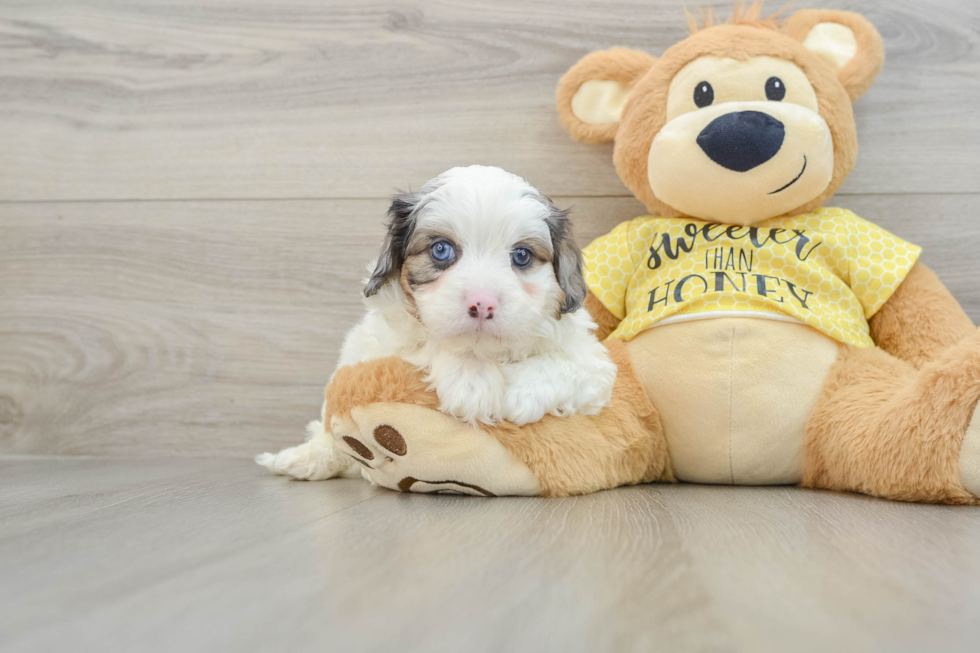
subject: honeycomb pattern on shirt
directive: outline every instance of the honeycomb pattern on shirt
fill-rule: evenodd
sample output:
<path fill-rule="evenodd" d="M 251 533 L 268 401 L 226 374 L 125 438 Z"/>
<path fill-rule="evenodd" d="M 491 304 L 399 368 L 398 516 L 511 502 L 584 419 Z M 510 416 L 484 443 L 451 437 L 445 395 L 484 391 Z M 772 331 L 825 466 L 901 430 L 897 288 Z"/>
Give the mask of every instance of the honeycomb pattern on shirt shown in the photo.
<path fill-rule="evenodd" d="M 640 217 L 620 225 L 584 249 L 586 279 L 591 290 L 621 322 L 612 335 L 626 341 L 658 322 L 676 316 L 709 317 L 720 312 L 743 311 L 765 317 L 789 317 L 805 322 L 836 340 L 860 347 L 872 346 L 867 322 L 889 298 L 914 265 L 922 250 L 846 210 L 826 207 L 807 214 L 767 220 L 750 227 L 720 225 L 690 218 Z"/>

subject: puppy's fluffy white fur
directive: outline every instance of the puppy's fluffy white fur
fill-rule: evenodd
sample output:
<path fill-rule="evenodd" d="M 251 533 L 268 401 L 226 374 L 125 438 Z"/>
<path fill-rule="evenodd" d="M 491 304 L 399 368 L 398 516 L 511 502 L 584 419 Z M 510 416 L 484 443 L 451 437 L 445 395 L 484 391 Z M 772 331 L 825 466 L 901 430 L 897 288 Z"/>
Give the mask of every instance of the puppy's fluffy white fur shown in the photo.
<path fill-rule="evenodd" d="M 426 372 L 442 411 L 474 424 L 505 420 L 519 425 L 535 421 L 546 415 L 597 414 L 610 398 L 617 369 L 591 331 L 596 326 L 581 305 L 586 291 L 581 272 L 579 251 L 572 240 L 566 213 L 524 180 L 495 167 L 473 166 L 452 169 L 425 184 L 418 193 L 402 193 L 393 200 L 386 243 L 365 289 L 367 313 L 346 336 L 337 367 L 395 354 Z M 320 420 L 309 423 L 307 442 L 275 454 L 263 453 L 255 460 L 272 472 L 310 480 L 359 474 L 355 461 L 336 449 L 328 425 L 324 423 L 325 405 Z M 442 257 L 450 247 L 452 259 L 437 261 L 435 247 Z M 494 306 L 476 309 L 474 297 Z"/>

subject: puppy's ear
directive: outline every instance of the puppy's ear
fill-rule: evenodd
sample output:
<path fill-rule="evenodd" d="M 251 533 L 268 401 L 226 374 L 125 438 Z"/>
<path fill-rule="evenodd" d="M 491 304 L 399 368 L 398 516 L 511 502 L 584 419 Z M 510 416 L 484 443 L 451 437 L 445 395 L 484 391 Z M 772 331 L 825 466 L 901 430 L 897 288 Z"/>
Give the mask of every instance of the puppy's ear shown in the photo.
<path fill-rule="evenodd" d="M 582 305 L 587 294 L 587 287 L 583 276 L 581 252 L 574 240 L 567 210 L 558 209 L 549 198 L 544 197 L 550 212 L 546 219 L 550 230 L 553 248 L 553 264 L 556 277 L 565 297 L 560 310 L 562 314 L 578 310 Z"/>
<path fill-rule="evenodd" d="M 374 270 L 364 289 L 364 296 L 369 297 L 377 293 L 386 282 L 399 274 L 405 259 L 406 249 L 414 229 L 416 216 L 415 211 L 424 194 L 403 191 L 395 195 L 388 210 L 387 233 Z"/>

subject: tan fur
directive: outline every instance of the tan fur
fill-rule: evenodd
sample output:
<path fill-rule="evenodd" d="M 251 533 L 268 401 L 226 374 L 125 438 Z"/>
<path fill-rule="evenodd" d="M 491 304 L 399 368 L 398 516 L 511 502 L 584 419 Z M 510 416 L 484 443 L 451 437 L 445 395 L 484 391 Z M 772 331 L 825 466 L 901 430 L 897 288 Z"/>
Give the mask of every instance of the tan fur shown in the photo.
<path fill-rule="evenodd" d="M 562 124 L 576 140 L 588 143 L 599 143 L 611 140 L 616 136 L 618 123 L 594 124 L 584 123 L 575 116 L 571 107 L 573 97 L 583 83 L 593 79 L 617 81 L 625 88 L 632 87 L 635 82 L 648 71 L 656 60 L 650 54 L 626 48 L 613 48 L 588 54 L 563 76 L 558 85 L 556 96 L 559 118 Z"/>
<path fill-rule="evenodd" d="M 611 401 L 598 416 L 575 415 L 567 417 L 546 416 L 541 421 L 518 428 L 508 423 L 483 429 L 502 443 L 513 456 L 528 466 L 539 481 L 544 496 L 567 496 L 643 482 L 674 481 L 659 416 L 640 384 L 624 344 L 618 341 L 608 341 L 606 345 L 619 370 Z M 349 420 L 353 408 L 370 404 L 412 404 L 436 410 L 438 405 L 436 393 L 427 391 L 421 372 L 401 359 L 390 357 L 339 369 L 327 390 L 328 422 L 334 416 Z M 468 425 L 460 423 L 459 429 L 471 429 Z"/>
<path fill-rule="evenodd" d="M 637 84 L 626 103 L 623 119 L 616 134 L 614 157 L 617 172 L 629 189 L 645 204 L 652 214 L 667 217 L 679 217 L 682 213 L 657 199 L 650 187 L 647 168 L 649 148 L 654 138 L 666 122 L 666 106 L 670 80 L 690 61 L 705 55 L 744 60 L 757 56 L 772 56 L 787 60 L 797 65 L 807 76 L 818 98 L 820 115 L 830 127 L 835 154 L 832 179 L 824 192 L 805 204 L 790 210 L 787 214 L 805 213 L 822 205 L 840 186 L 853 167 L 857 157 L 857 139 L 850 99 L 829 66 L 795 40 L 779 32 L 747 26 L 724 25 L 698 32 L 667 50 L 654 67 Z"/>
<path fill-rule="evenodd" d="M 328 425 L 333 416 L 349 418 L 352 409 L 358 406 L 374 403 L 407 403 L 434 409 L 438 408 L 439 402 L 436 393 L 427 391 L 428 385 L 423 380 L 423 374 L 416 368 L 400 358 L 393 356 L 361 363 L 355 366 L 347 366 L 339 368 L 325 392 L 328 411 L 326 418 Z"/>
<path fill-rule="evenodd" d="M 729 18 L 725 21 L 720 21 L 713 7 L 700 7 L 698 11 L 701 21 L 699 25 L 698 18 L 686 8 L 684 10 L 690 31 L 693 34 L 703 29 L 707 29 L 719 24 L 743 25 L 775 29 L 779 29 L 780 23 L 779 16 L 789 7 L 785 7 L 776 13 L 766 17 L 762 16 L 764 2 L 757 0 L 748 4 L 736 2 Z"/>
<path fill-rule="evenodd" d="M 527 465 L 539 481 L 543 496 L 554 497 L 582 494 L 624 485 L 656 481 L 674 481 L 659 415 L 642 388 L 623 343 L 613 340 L 605 343 L 619 369 L 611 401 L 598 416 L 575 415 L 568 417 L 545 416 L 541 421 L 521 427 L 506 424 L 484 429 L 496 438 L 518 459 Z"/>
<path fill-rule="evenodd" d="M 666 122 L 667 96 L 671 80 L 687 64 L 703 55 L 743 60 L 758 56 L 778 57 L 794 63 L 806 74 L 817 95 L 820 114 L 831 130 L 835 156 L 832 179 L 824 192 L 803 205 L 787 211 L 787 215 L 807 212 L 820 206 L 835 193 L 854 166 L 857 155 L 857 142 L 851 102 L 870 86 L 881 67 L 884 57 L 880 35 L 863 17 L 847 12 L 798 12 L 788 19 L 783 30 L 772 29 L 772 21 L 758 19 L 759 11 L 757 7 L 734 24 L 714 26 L 698 31 L 670 48 L 657 60 L 642 52 L 619 48 L 591 53 L 571 68 L 559 83 L 557 95 L 559 118 L 575 139 L 592 143 L 615 139 L 614 160 L 619 177 L 652 214 L 667 217 L 680 217 L 681 213 L 658 199 L 650 188 L 647 166 L 650 144 Z M 594 79 L 615 80 L 632 88 L 619 124 L 588 125 L 578 120 L 571 111 L 571 100 L 583 82 Z M 854 60 L 838 73 L 822 59 L 805 48 L 801 42 L 813 25 L 822 21 L 840 22 L 854 30 L 860 49 Z"/>
<path fill-rule="evenodd" d="M 851 100 L 856 100 L 870 88 L 883 66 L 885 57 L 883 42 L 879 33 L 867 19 L 856 13 L 832 10 L 801 10 L 790 16 L 783 27 L 783 32 L 801 42 L 816 24 L 826 22 L 838 23 L 851 29 L 857 40 L 858 51 L 854 58 L 837 73 L 838 79 L 847 91 Z"/>
<path fill-rule="evenodd" d="M 596 323 L 597 327 L 595 334 L 599 340 L 605 340 L 618 326 L 620 322 L 593 293 L 589 290 L 584 303 L 584 307 Z"/>
<path fill-rule="evenodd" d="M 807 424 L 803 486 L 857 491 L 895 499 L 971 504 L 979 501 L 960 484 L 958 465 L 962 441 L 980 395 L 980 337 L 950 294 L 928 269 L 919 264 L 870 323 L 872 337 L 881 348 L 862 350 L 841 345 L 841 357 L 833 366 Z M 562 121 L 574 137 L 593 142 L 615 137 L 614 162 L 622 180 L 654 215 L 674 217 L 681 213 L 659 200 L 649 186 L 647 163 L 651 143 L 666 122 L 667 96 L 671 80 L 687 64 L 703 55 L 744 60 L 759 56 L 779 57 L 795 64 L 806 74 L 817 96 L 819 112 L 830 128 L 835 152 L 831 182 L 821 195 L 787 213 L 796 215 L 819 207 L 839 188 L 857 160 L 857 142 L 851 103 L 871 86 L 885 59 L 880 36 L 867 20 L 857 14 L 835 11 L 800 11 L 791 16 L 777 32 L 772 21 L 761 21 L 761 8 L 755 3 L 746 11 L 737 12 L 731 24 L 715 26 L 713 14 L 705 14 L 702 28 L 692 19 L 693 35 L 667 50 L 660 59 L 649 61 L 649 69 L 637 79 L 636 65 L 623 65 L 629 55 L 621 49 L 589 55 L 567 73 L 559 85 L 559 97 L 571 98 L 580 85 L 589 79 L 617 79 L 617 67 L 632 87 L 619 124 L 586 133 L 569 127 L 570 105 L 558 103 Z M 855 35 L 857 54 L 839 69 L 802 46 L 811 29 L 820 22 L 844 24 Z M 598 335 L 608 335 L 617 320 L 592 296 L 585 303 L 599 326 Z M 636 54 L 630 62 L 644 61 Z"/>
<path fill-rule="evenodd" d="M 869 322 L 871 335 L 878 347 L 918 368 L 941 355 L 946 349 L 972 334 L 976 328 L 956 300 L 932 271 L 920 262 L 916 264 L 892 296 Z"/>
<path fill-rule="evenodd" d="M 898 500 L 961 504 L 980 504 L 961 482 L 960 457 L 963 441 L 980 397 L 980 335 L 936 276 L 920 263 L 870 322 L 871 335 L 880 348 L 861 349 L 832 343 L 828 365 L 813 376 L 814 389 L 800 393 L 800 401 L 816 401 L 805 425 L 802 486 L 860 492 Z M 788 213 L 798 214 L 821 206 L 839 187 L 856 162 L 857 144 L 851 102 L 869 88 L 884 61 L 880 36 L 863 17 L 839 11 L 798 11 L 778 30 L 755 3 L 736 12 L 732 24 L 714 26 L 715 18 L 706 16 L 693 35 L 669 49 L 659 60 L 641 52 L 620 48 L 588 54 L 562 78 L 557 91 L 558 112 L 564 126 L 577 139 L 592 143 L 615 139 L 614 158 L 620 177 L 653 214 L 671 217 L 680 214 L 654 196 L 648 181 L 647 162 L 651 143 L 666 121 L 667 93 L 673 76 L 691 61 L 705 55 L 743 60 L 758 56 L 778 57 L 794 63 L 806 74 L 816 94 L 820 114 L 830 127 L 834 150 L 832 181 L 821 195 Z M 611 403 L 597 416 L 547 417 L 520 428 L 507 424 L 483 428 L 535 474 L 544 496 L 564 496 L 642 482 L 675 480 L 661 417 L 645 391 L 624 343 L 609 339 L 605 343 L 619 369 Z M 436 411 L 439 399 L 427 389 L 420 372 L 401 360 L 389 358 L 339 370 L 326 394 L 332 414 L 349 415 L 353 407 L 373 403 L 409 403 Z M 590 80 L 615 81 L 630 91 L 619 123 L 587 124 L 574 116 L 570 104 L 580 86 Z M 814 24 L 837 21 L 854 32 L 859 53 L 839 71 L 801 45 Z M 589 292 L 584 305 L 598 325 L 597 336 L 605 339 L 619 321 Z M 645 374 L 655 373 L 653 354 L 637 356 Z"/>
<path fill-rule="evenodd" d="M 959 454 L 964 434 L 980 396 L 980 333 L 975 333 L 920 370 L 878 349 L 858 349 L 842 345 L 841 357 L 832 369 L 807 425 L 803 487 L 854 491 L 897 500 L 960 504 L 980 504 L 961 484 L 958 469 Z"/>

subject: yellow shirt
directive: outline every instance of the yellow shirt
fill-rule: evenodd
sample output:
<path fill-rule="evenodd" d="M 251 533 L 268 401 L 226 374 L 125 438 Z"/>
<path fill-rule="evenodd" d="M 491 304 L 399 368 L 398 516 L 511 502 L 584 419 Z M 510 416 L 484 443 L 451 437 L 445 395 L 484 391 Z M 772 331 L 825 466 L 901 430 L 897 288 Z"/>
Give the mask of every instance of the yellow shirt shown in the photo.
<path fill-rule="evenodd" d="M 587 283 L 593 292 L 621 322 L 611 336 L 627 341 L 655 324 L 730 315 L 751 316 L 804 322 L 838 341 L 861 347 L 873 346 L 867 322 L 891 296 L 918 259 L 921 249 L 841 208 L 823 208 L 811 213 L 763 221 L 751 227 L 723 225 L 687 218 L 664 218 L 645 216 L 623 223 L 588 246 L 583 253 Z"/>

